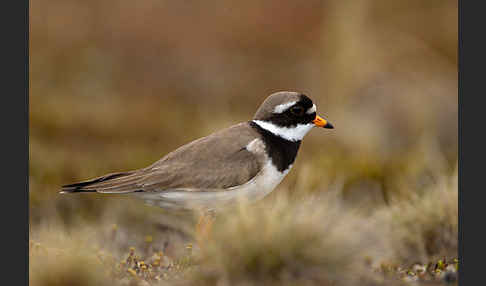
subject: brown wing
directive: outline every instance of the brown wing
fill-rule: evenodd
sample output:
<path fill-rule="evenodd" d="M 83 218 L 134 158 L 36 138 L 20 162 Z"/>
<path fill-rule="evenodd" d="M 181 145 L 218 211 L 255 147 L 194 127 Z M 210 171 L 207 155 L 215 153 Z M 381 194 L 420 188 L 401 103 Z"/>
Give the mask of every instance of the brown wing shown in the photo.
<path fill-rule="evenodd" d="M 170 153 L 147 168 L 129 172 L 110 174 L 89 181 L 63 186 L 63 192 L 91 192 L 110 193 L 151 192 L 173 190 L 202 191 L 210 189 L 221 189 L 243 184 L 252 179 L 259 171 L 263 163 L 264 154 L 255 154 L 246 150 L 246 145 L 260 135 L 245 122 L 196 140 L 183 146 Z"/>

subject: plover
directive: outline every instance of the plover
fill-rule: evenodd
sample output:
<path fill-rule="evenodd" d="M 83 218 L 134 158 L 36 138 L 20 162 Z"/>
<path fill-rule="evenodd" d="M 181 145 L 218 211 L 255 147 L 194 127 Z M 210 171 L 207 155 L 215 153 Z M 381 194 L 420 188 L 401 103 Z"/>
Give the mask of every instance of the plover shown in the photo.
<path fill-rule="evenodd" d="M 253 201 L 261 199 L 274 190 L 291 169 L 297 155 L 302 139 L 313 127 L 334 128 L 327 120 L 317 115 L 316 106 L 308 96 L 297 92 L 282 91 L 274 93 L 267 97 L 258 109 L 251 121 L 240 123 L 184 145 L 170 153 L 148 167 L 136 170 L 109 174 L 90 180 L 63 186 L 61 193 L 97 192 L 107 194 L 132 194 L 146 201 L 146 203 L 164 208 L 188 209 L 203 211 L 198 226 L 198 232 L 207 234 L 209 226 L 203 229 L 205 224 L 209 225 L 212 221 L 205 218 L 205 214 L 212 213 L 219 208 L 233 204 L 239 201 Z"/>
<path fill-rule="evenodd" d="M 271 94 L 259 107 L 252 120 L 234 125 L 205 137 L 198 139 L 180 147 L 146 168 L 131 171 L 108 174 L 94 179 L 63 186 L 61 193 L 95 192 L 109 194 L 131 193 L 151 204 L 166 208 L 213 210 L 236 202 L 240 199 L 250 201 L 261 199 L 272 191 L 290 171 L 298 152 L 302 139 L 313 127 L 334 128 L 327 120 L 317 115 L 316 106 L 308 96 L 297 92 L 282 91 Z"/>

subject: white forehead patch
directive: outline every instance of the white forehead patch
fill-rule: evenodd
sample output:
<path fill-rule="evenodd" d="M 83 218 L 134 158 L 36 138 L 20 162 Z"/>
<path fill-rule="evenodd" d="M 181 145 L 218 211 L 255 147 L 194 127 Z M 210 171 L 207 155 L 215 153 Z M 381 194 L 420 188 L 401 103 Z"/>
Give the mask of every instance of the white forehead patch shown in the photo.
<path fill-rule="evenodd" d="M 312 113 L 316 112 L 316 106 L 314 103 L 313 106 L 309 109 L 308 109 L 306 113 L 308 114 L 312 114 Z"/>
<path fill-rule="evenodd" d="M 273 134 L 283 138 L 290 141 L 298 141 L 302 140 L 307 133 L 315 126 L 313 123 L 307 124 L 298 124 L 294 127 L 283 127 L 275 125 L 269 122 L 258 120 L 253 120 L 257 125 Z"/>
<path fill-rule="evenodd" d="M 296 101 L 292 101 L 290 102 L 284 103 L 276 106 L 274 109 L 273 113 L 282 113 L 286 111 L 287 109 L 296 104 Z"/>

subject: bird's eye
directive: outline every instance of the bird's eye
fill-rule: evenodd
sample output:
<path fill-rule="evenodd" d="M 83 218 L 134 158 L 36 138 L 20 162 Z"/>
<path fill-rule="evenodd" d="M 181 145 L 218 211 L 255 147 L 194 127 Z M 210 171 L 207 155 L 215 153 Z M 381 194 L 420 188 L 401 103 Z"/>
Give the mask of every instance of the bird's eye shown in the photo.
<path fill-rule="evenodd" d="M 291 113 L 298 116 L 302 116 L 304 113 L 304 109 L 300 106 L 295 106 L 290 109 Z"/>

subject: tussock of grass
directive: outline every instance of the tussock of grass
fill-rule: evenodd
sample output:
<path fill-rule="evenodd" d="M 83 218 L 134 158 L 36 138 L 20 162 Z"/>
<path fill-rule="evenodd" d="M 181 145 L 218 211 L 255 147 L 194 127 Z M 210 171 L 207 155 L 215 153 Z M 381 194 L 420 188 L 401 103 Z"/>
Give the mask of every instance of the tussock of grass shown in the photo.
<path fill-rule="evenodd" d="M 102 265 L 95 258 L 86 256 L 81 254 L 77 255 L 70 255 L 66 256 L 61 254 L 47 259 L 43 256 L 31 258 L 29 273 L 29 285 L 36 286 L 61 286 L 70 285 L 74 286 L 89 285 L 108 285 L 114 282 L 110 278 L 103 273 L 104 270 Z"/>
<path fill-rule="evenodd" d="M 365 256 L 371 256 L 378 260 L 386 251 L 384 238 L 373 222 L 343 209 L 335 198 L 329 195 L 294 201 L 281 197 L 272 205 L 243 206 L 236 211 L 219 215 L 213 238 L 206 247 L 200 270 L 193 280 L 206 285 L 216 284 L 221 285 L 281 285 L 305 284 L 320 285 L 349 285 L 366 275 Z"/>
<path fill-rule="evenodd" d="M 42 238 L 49 242 L 42 242 L 31 240 L 29 252 L 29 285 L 38 286 L 58 286 L 71 285 L 75 286 L 88 285 L 108 285 L 114 282 L 107 275 L 108 268 L 104 267 L 103 263 L 96 254 L 94 247 L 90 248 L 78 240 L 64 239 L 59 239 L 62 234 L 56 235 L 52 234 L 44 234 Z"/>
<path fill-rule="evenodd" d="M 458 229 L 458 199 L 457 172 L 453 177 L 442 176 L 438 177 L 437 182 L 425 190 L 423 195 L 415 195 L 410 200 L 400 201 L 394 204 L 389 208 L 383 210 L 377 213 L 376 216 L 386 218 L 386 222 L 391 228 L 391 235 L 390 240 L 395 251 L 394 258 L 403 263 L 413 263 L 419 261 L 436 260 L 443 257 L 457 257 Z"/>

